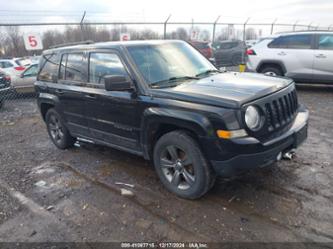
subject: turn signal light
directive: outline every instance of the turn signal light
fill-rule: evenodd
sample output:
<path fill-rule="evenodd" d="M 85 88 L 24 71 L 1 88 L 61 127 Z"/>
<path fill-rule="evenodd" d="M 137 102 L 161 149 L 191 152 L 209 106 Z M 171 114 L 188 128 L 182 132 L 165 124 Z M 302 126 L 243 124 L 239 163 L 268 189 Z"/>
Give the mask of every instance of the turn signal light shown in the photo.
<path fill-rule="evenodd" d="M 241 129 L 242 130 L 235 130 L 231 131 L 225 130 L 217 130 L 217 135 L 219 138 L 228 139 L 234 138 L 243 137 L 247 136 L 247 134 L 245 130 Z"/>

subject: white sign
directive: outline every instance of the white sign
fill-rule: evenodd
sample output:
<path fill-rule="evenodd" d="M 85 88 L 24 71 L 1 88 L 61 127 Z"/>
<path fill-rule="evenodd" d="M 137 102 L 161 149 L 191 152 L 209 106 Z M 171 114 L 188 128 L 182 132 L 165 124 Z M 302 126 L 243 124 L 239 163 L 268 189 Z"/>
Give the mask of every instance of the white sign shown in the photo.
<path fill-rule="evenodd" d="M 123 41 L 129 41 L 130 39 L 130 34 L 128 33 L 124 33 L 120 34 L 120 40 Z"/>
<path fill-rule="evenodd" d="M 26 34 L 22 37 L 24 38 L 24 43 L 26 50 L 42 50 L 43 48 L 42 40 L 40 35 L 38 34 L 32 33 L 28 33 L 30 34 Z"/>

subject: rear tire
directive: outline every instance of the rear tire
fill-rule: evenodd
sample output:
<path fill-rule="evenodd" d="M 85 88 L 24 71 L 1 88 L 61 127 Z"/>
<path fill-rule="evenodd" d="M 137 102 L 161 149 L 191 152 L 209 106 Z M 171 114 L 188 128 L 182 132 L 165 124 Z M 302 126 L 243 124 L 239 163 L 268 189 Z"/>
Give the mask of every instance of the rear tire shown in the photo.
<path fill-rule="evenodd" d="M 200 149 L 196 141 L 185 131 L 172 131 L 162 136 L 157 142 L 154 148 L 153 156 L 155 169 L 161 181 L 166 188 L 166 189 L 182 198 L 191 199 L 197 199 L 204 195 L 213 185 L 215 181 L 215 175 Z"/>
<path fill-rule="evenodd" d="M 72 137 L 69 132 L 60 116 L 56 110 L 52 108 L 47 111 L 45 119 L 49 136 L 55 145 L 60 149 L 66 149 L 72 147 L 76 141 L 76 138 Z"/>
<path fill-rule="evenodd" d="M 283 76 L 283 72 L 282 71 L 279 67 L 275 66 L 266 66 L 268 67 L 263 67 L 260 72 L 260 73 L 272 76 Z"/>

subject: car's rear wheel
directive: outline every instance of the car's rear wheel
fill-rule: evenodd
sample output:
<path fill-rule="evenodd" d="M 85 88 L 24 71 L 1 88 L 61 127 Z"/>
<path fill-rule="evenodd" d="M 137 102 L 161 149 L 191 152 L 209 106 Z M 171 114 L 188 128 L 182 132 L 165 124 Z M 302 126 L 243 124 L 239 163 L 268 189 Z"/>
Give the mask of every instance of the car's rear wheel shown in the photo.
<path fill-rule="evenodd" d="M 185 131 L 172 131 L 162 136 L 157 142 L 154 148 L 154 165 L 158 175 L 164 186 L 170 191 L 183 198 L 194 199 L 201 197 L 203 195 L 212 187 L 215 180 L 215 176 L 210 166 L 201 151 L 196 141 Z"/>
<path fill-rule="evenodd" d="M 280 68 L 272 66 L 268 66 L 270 67 L 265 67 L 259 72 L 264 74 L 266 75 L 275 76 L 283 76 L 283 73 Z"/>
<path fill-rule="evenodd" d="M 61 149 L 65 149 L 73 146 L 76 140 L 75 138 L 71 136 L 69 132 L 57 111 L 52 108 L 47 111 L 45 119 L 47 127 L 48 133 L 51 139 L 56 146 Z"/>

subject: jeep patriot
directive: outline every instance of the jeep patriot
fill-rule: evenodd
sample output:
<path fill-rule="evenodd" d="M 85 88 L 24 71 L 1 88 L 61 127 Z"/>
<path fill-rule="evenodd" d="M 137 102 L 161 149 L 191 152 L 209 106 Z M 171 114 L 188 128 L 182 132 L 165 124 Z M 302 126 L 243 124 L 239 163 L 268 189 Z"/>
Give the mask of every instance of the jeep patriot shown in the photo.
<path fill-rule="evenodd" d="M 136 41 L 75 44 L 57 47 L 44 51 L 40 62 L 39 71 L 35 87 L 38 94 L 38 104 L 49 135 L 54 144 L 61 149 L 69 148 L 77 141 L 87 142 L 104 145 L 139 155 L 152 162 L 163 185 L 170 191 L 183 198 L 193 199 L 201 197 L 213 186 L 216 176 L 229 177 L 254 168 L 269 165 L 280 159 L 282 155 L 298 147 L 307 138 L 308 110 L 298 102 L 294 81 L 288 78 L 250 73 L 221 72 L 194 48 L 185 41 Z"/>

